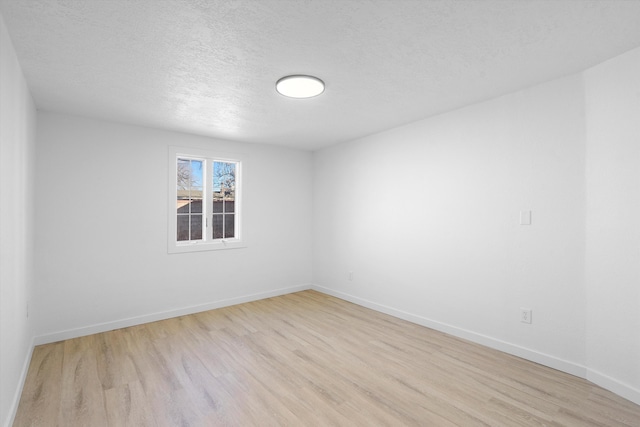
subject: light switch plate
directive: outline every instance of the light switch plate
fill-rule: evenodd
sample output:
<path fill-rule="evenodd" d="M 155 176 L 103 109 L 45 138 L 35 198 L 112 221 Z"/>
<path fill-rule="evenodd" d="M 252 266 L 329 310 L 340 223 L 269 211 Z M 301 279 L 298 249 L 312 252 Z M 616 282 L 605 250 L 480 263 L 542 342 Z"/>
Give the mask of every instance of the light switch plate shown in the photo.
<path fill-rule="evenodd" d="M 532 221 L 532 213 L 529 209 L 529 211 L 521 211 L 520 214 L 520 225 L 531 225 Z"/>

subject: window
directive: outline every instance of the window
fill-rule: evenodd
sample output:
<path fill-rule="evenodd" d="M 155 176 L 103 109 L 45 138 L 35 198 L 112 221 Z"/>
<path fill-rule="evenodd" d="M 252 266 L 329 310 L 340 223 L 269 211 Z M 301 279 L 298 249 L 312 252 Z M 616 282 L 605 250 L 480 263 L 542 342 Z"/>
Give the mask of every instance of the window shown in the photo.
<path fill-rule="evenodd" d="M 169 157 L 170 166 L 169 193 L 169 224 L 168 251 L 172 253 L 235 248 L 244 246 L 241 224 L 241 169 L 242 163 L 237 156 L 230 156 L 199 150 L 180 149 L 172 147 Z"/>

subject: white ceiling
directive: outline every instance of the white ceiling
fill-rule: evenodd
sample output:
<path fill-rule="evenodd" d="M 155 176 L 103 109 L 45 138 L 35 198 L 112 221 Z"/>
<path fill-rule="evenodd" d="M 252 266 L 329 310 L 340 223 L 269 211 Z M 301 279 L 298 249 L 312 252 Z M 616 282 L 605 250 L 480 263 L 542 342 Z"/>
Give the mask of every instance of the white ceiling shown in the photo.
<path fill-rule="evenodd" d="M 367 135 L 585 69 L 640 45 L 640 0 L 489 0 L 485 1 L 333 0 L 0 0 L 0 8 L 38 108 L 241 141 L 278 144 L 304 149 L 314 149 Z M 285 74 L 312 74 L 326 81 L 326 93 L 308 100 L 288 99 L 277 94 L 274 83 Z"/>

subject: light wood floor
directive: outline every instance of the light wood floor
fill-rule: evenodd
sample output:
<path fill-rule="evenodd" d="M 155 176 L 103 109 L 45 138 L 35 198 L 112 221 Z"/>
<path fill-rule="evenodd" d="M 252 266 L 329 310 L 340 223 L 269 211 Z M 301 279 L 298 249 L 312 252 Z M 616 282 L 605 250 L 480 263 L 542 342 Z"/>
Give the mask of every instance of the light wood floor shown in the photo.
<path fill-rule="evenodd" d="M 298 293 L 36 347 L 35 348 L 14 426 L 324 426 L 418 425 L 423 426 L 640 426 L 640 407 L 579 378 L 514 357 L 312 291 Z"/>

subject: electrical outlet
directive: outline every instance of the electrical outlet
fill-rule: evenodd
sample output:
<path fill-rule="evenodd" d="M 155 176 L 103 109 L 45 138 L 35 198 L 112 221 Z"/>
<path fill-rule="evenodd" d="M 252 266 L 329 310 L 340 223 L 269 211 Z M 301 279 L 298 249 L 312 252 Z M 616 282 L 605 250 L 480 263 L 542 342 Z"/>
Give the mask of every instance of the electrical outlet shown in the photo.
<path fill-rule="evenodd" d="M 353 273 L 354 272 L 350 271 L 348 273 L 348 279 L 349 281 L 353 281 Z"/>
<path fill-rule="evenodd" d="M 520 321 L 523 323 L 531 324 L 532 322 L 532 310 L 528 308 L 521 308 L 520 311 L 521 315 L 520 316 Z"/>

